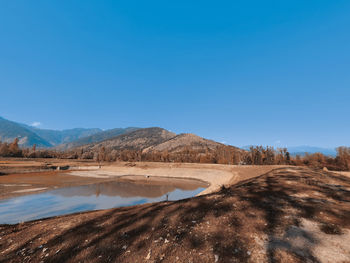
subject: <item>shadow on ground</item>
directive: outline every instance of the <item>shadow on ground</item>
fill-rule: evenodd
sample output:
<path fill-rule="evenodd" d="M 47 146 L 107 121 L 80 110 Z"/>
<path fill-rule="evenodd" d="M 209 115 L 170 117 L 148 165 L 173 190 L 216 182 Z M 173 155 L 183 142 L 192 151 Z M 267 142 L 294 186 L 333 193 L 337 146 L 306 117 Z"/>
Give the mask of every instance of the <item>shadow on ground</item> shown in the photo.
<path fill-rule="evenodd" d="M 302 220 L 306 219 L 318 224 L 320 231 L 328 235 L 341 235 L 345 230 L 350 228 L 350 178 L 328 172 L 293 167 L 276 169 L 256 178 L 250 179 L 228 188 L 223 188 L 216 193 L 175 202 L 165 202 L 63 216 L 11 226 L 0 226 L 0 262 L 175 262 L 321 262 L 313 250 L 321 241 L 303 227 Z"/>

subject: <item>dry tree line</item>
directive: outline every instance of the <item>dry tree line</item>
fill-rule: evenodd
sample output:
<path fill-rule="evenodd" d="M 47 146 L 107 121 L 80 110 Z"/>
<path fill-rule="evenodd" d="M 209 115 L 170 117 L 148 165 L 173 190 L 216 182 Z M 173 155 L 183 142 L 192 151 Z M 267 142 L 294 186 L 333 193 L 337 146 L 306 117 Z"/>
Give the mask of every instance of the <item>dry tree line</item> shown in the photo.
<path fill-rule="evenodd" d="M 0 143 L 0 157 L 46 158 L 77 159 L 91 159 L 100 162 L 104 161 L 107 162 L 124 161 L 133 162 L 141 161 L 164 162 L 208 163 L 250 165 L 280 165 L 284 164 L 300 166 L 309 166 L 315 168 L 321 168 L 326 167 L 330 170 L 335 170 L 350 171 L 350 147 L 338 147 L 336 157 L 329 156 L 319 153 L 291 156 L 286 148 L 279 148 L 256 146 L 258 147 L 250 147 L 249 151 L 245 151 L 229 146 L 219 146 L 214 149 L 204 148 L 197 150 L 186 147 L 182 150 L 174 152 L 163 151 L 161 152 L 143 152 L 142 150 L 128 149 L 117 150 L 101 147 L 97 150 L 86 149 L 82 148 L 63 152 L 47 149 L 37 149 L 35 145 L 31 148 L 19 148 L 17 138 L 11 143 Z"/>

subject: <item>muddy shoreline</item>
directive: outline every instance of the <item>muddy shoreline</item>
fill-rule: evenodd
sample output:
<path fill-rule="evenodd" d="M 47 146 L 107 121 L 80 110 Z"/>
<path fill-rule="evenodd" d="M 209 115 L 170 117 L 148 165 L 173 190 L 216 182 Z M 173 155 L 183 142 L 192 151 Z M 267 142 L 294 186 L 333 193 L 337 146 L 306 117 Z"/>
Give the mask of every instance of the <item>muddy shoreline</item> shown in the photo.
<path fill-rule="evenodd" d="M 38 172 L 31 173 L 7 175 L 0 179 L 0 200 L 26 195 L 40 193 L 56 189 L 79 186 L 84 186 L 94 184 L 114 182 L 131 182 L 138 185 L 166 185 L 185 190 L 191 190 L 197 187 L 205 188 L 209 187 L 209 184 L 203 180 L 187 178 L 165 178 L 149 176 L 133 175 L 124 175 L 112 178 L 90 178 L 92 177 L 83 178 L 79 176 L 73 176 L 66 172 L 60 172 L 57 171 L 53 172 L 44 172 L 36 173 Z M 16 182 L 17 180 L 21 183 Z"/>
<path fill-rule="evenodd" d="M 0 194 L 0 200 L 22 195 L 39 193 L 54 189 L 66 187 L 92 184 L 119 180 L 128 180 L 136 183 L 153 184 L 166 180 L 168 185 L 179 180 L 193 180 L 201 185 L 206 184 L 205 189 L 201 194 L 207 194 L 218 190 L 223 185 L 227 187 L 239 181 L 257 176 L 280 166 L 234 166 L 226 165 L 171 163 L 131 163 L 127 162 L 115 163 L 104 163 L 100 164 L 92 161 L 63 160 L 49 159 L 23 159 L 10 158 L 6 159 L 0 159 Z M 68 167 L 67 170 L 57 170 L 57 167 Z M 188 184 L 191 181 L 187 181 L 184 185 Z"/>
<path fill-rule="evenodd" d="M 306 168 L 286 167 L 277 168 L 258 176 L 253 177 L 251 172 L 247 173 L 245 179 L 231 186 L 209 194 L 173 202 L 162 202 L 73 214 L 33 221 L 15 225 L 0 225 L 0 262 L 151 262 L 191 262 L 195 263 L 212 262 L 278 262 L 289 263 L 300 262 L 341 263 L 350 261 L 350 178 L 329 172 L 311 170 Z"/>
<path fill-rule="evenodd" d="M 193 180 L 201 185 L 206 184 L 206 189 L 200 194 L 207 194 L 218 190 L 222 186 L 229 186 L 236 182 L 262 174 L 280 166 L 267 166 L 263 167 L 255 166 L 234 166 L 224 165 L 173 163 L 104 163 L 100 164 L 92 161 L 86 161 L 46 159 L 0 159 L 0 171 L 3 175 L 0 176 L 0 200 L 27 194 L 33 194 L 59 188 L 92 184 L 118 180 L 128 180 L 137 183 L 147 183 L 156 184 L 165 180 L 170 184 L 180 180 Z M 68 167 L 68 170 L 57 170 L 56 167 Z"/>

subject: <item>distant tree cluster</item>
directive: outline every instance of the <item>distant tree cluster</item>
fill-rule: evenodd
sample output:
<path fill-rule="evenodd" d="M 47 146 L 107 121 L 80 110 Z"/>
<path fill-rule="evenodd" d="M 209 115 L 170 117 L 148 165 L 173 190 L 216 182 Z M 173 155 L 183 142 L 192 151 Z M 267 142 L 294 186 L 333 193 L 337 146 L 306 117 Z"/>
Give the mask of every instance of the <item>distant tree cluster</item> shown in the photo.
<path fill-rule="evenodd" d="M 337 157 L 326 156 L 321 153 L 308 154 L 307 152 L 304 156 L 298 155 L 292 157 L 286 148 L 279 148 L 275 151 L 273 147 L 265 147 L 259 146 L 257 147 L 251 147 L 249 151 L 244 155 L 243 160 L 243 164 L 264 165 L 270 165 L 274 164 L 279 165 L 283 164 L 301 166 L 309 166 L 315 168 L 323 168 L 325 167 L 330 170 L 339 170 L 346 171 L 350 170 L 350 147 L 346 147 L 342 146 L 337 148 Z"/>
<path fill-rule="evenodd" d="M 16 137 L 12 143 L 5 143 L 7 142 L 1 143 L 1 140 L 0 142 L 0 156 L 7 157 L 22 157 L 22 150 L 19 148 L 18 143 L 19 139 L 17 138 Z"/>
<path fill-rule="evenodd" d="M 291 158 L 287 148 L 279 148 L 276 150 L 272 147 L 266 147 L 259 146 L 255 147 L 250 147 L 250 150 L 244 156 L 243 160 L 243 164 L 260 165 L 272 165 L 276 164 L 280 165 L 285 164 L 291 164 Z"/>
<path fill-rule="evenodd" d="M 0 140 L 0 157 L 12 157 L 33 158 L 73 158 L 77 156 L 72 156 L 72 153 L 60 152 L 55 151 L 46 149 L 40 149 L 38 150 L 35 144 L 30 148 L 20 148 L 18 144 L 19 140 L 16 137 L 12 143 L 1 142 Z"/>
<path fill-rule="evenodd" d="M 98 152 L 93 152 L 95 151 L 81 149 L 81 151 L 77 151 L 78 158 L 87 159 L 93 159 L 96 161 L 106 161 L 110 162 L 117 161 L 141 161 L 164 162 L 176 162 L 199 163 L 209 163 L 232 164 L 238 164 L 240 160 L 240 155 L 234 147 L 218 147 L 215 149 L 194 150 L 188 147 L 180 151 L 173 152 L 163 151 L 144 152 L 141 150 L 126 149 L 120 150 L 108 150 L 104 147 L 101 147 Z"/>
<path fill-rule="evenodd" d="M 249 151 L 243 151 L 231 146 L 219 146 L 215 148 L 202 148 L 198 150 L 187 147 L 180 151 L 171 152 L 165 151 L 159 151 L 143 152 L 142 150 L 126 149 L 119 150 L 101 147 L 97 150 L 86 149 L 82 148 L 71 151 L 66 151 L 62 152 L 58 151 L 43 149 L 37 149 L 35 145 L 31 148 L 19 148 L 17 137 L 12 143 L 0 142 L 0 157 L 48 158 L 77 159 L 90 159 L 99 162 L 114 162 L 119 161 L 136 162 L 140 161 L 159 162 L 199 163 L 229 164 L 252 165 L 284 165 L 309 166 L 315 168 L 321 168 L 326 167 L 330 170 L 339 170 L 346 171 L 350 170 L 350 147 L 337 147 L 337 157 L 326 156 L 321 153 L 307 154 L 303 156 L 297 155 L 292 157 L 286 148 L 279 148 L 276 150 L 272 147 L 264 147 L 260 146 L 254 147 L 250 147 Z"/>

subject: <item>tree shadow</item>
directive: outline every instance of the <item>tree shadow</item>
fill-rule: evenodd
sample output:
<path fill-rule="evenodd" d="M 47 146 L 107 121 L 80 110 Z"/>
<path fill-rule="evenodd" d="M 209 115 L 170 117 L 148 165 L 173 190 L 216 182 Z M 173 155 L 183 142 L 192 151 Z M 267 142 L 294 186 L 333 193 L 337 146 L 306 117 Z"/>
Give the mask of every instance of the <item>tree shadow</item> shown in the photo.
<path fill-rule="evenodd" d="M 326 175 L 314 170 L 302 168 L 297 168 L 291 169 L 295 172 L 290 172 L 290 168 L 280 168 L 254 179 L 254 183 L 248 180 L 235 187 L 242 190 L 235 193 L 243 200 L 249 203 L 247 209 L 256 208 L 264 212 L 266 223 L 264 231 L 268 236 L 268 242 L 267 251 L 269 258 L 269 262 L 279 262 L 275 252 L 280 249 L 287 251 L 300 261 L 319 262 L 311 250 L 316 245 L 320 242 L 311 234 L 299 227 L 300 219 L 305 218 L 310 219 L 319 223 L 324 226 L 328 226 L 331 223 L 327 220 L 327 216 L 331 216 L 335 221 L 337 225 L 332 227 L 339 232 L 340 227 L 350 227 L 350 221 L 349 205 L 350 197 L 349 193 L 340 186 L 336 187 L 332 184 L 326 183 L 329 179 L 335 180 L 340 184 L 350 185 L 350 178 L 338 178 L 328 173 Z M 285 219 L 290 217 L 289 211 L 296 211 L 296 214 L 288 220 Z M 295 244 L 295 240 L 299 241 L 298 245 Z M 343 209 L 345 204 L 348 209 Z M 321 213 L 326 216 L 320 216 Z"/>
<path fill-rule="evenodd" d="M 260 251 L 256 248 L 262 248 L 268 262 L 283 262 L 278 255 L 279 251 L 284 251 L 289 254 L 297 261 L 319 262 L 311 249 L 320 242 L 315 237 L 300 226 L 303 217 L 317 222 L 330 232 L 350 226 L 349 194 L 343 186 L 350 187 L 350 180 L 346 178 L 339 178 L 331 174 L 304 168 L 278 168 L 258 177 L 241 182 L 228 188 L 222 188 L 219 192 L 173 202 L 163 202 L 64 216 L 43 220 L 47 224 L 69 220 L 76 224 L 46 241 L 45 245 L 49 250 L 49 256 L 43 257 L 42 251 L 32 251 L 31 256 L 32 261 L 57 262 L 145 262 L 149 254 L 152 262 L 175 262 L 177 257 L 186 261 L 199 262 L 247 262 Z M 39 238 L 36 234 L 29 241 L 25 242 L 12 253 L 7 255 L 2 262 L 17 262 L 19 252 Z M 264 235 L 268 237 L 260 247 L 256 245 L 256 238 Z M 342 187 L 336 187 L 330 183 L 331 179 Z M 38 220 L 29 224 L 41 224 Z M 18 235 L 27 230 L 22 228 Z M 45 229 L 44 233 L 52 230 Z"/>

